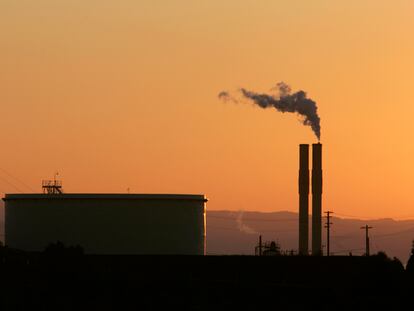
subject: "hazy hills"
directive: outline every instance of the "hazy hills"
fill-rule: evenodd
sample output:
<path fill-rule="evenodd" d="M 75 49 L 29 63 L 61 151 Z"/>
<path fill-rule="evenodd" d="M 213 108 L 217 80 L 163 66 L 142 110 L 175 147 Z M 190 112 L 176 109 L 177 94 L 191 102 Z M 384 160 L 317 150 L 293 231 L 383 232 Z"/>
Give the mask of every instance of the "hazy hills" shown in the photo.
<path fill-rule="evenodd" d="M 263 241 L 278 240 L 283 250 L 297 249 L 298 233 L 298 214 L 290 212 L 277 212 L 271 213 L 249 212 L 209 211 L 207 215 L 207 254 L 254 254 L 254 248 L 257 244 L 259 233 L 263 236 Z M 365 232 L 359 228 L 367 224 L 375 228 L 370 230 L 371 252 L 385 251 L 391 257 L 397 257 L 405 263 L 408 259 L 411 248 L 411 242 L 414 238 L 414 220 L 402 221 L 396 221 L 392 219 L 362 220 L 333 217 L 331 231 L 331 252 L 338 254 L 347 254 L 351 252 L 355 255 L 363 254 L 365 250 Z M 323 243 L 325 244 L 326 229 L 323 233 Z"/>
<path fill-rule="evenodd" d="M 262 235 L 264 241 L 277 240 L 284 250 L 297 249 L 298 231 L 298 214 L 290 212 L 277 212 L 271 213 L 251 212 L 207 211 L 207 254 L 254 254 L 254 249 L 258 241 L 258 235 Z M 402 221 L 396 221 L 392 219 L 362 220 L 332 217 L 331 250 L 334 254 L 347 254 L 351 253 L 358 255 L 364 253 L 365 241 L 364 231 L 359 228 L 367 224 L 375 228 L 370 230 L 371 246 L 371 254 L 382 250 L 392 257 L 398 257 L 404 264 L 408 259 L 411 248 L 411 242 L 414 238 L 414 220 Z M 3 202 L 0 201 L 0 240 L 4 240 L 4 227 Z M 323 230 L 323 241 L 326 242 L 325 235 L 326 231 Z"/>

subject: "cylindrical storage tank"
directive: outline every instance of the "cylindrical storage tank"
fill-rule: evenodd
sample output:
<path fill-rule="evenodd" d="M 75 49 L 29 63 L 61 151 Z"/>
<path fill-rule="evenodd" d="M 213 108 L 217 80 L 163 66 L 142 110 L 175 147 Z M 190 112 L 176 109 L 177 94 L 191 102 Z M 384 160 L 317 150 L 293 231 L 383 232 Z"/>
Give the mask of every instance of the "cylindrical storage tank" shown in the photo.
<path fill-rule="evenodd" d="M 59 194 L 55 195 L 41 194 L 7 194 L 4 199 L 5 203 L 5 244 L 10 247 L 30 251 L 43 251 L 47 245 L 59 241 L 67 245 L 80 245 L 86 253 L 93 254 L 175 254 L 204 255 L 206 232 L 205 223 L 206 209 L 205 204 L 207 200 L 204 195 L 136 194 Z"/>

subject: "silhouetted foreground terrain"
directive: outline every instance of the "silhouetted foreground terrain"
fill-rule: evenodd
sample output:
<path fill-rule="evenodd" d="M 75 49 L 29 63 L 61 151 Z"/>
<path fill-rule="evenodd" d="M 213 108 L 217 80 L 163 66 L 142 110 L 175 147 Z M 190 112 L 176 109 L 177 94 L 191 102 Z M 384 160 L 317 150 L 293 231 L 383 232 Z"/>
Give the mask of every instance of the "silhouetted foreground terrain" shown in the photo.
<path fill-rule="evenodd" d="M 399 261 L 394 261 L 384 256 L 360 257 L 303 257 L 291 256 L 269 257 L 237 256 L 105 256 L 83 255 L 80 248 L 51 248 L 43 253 L 32 254 L 1 248 L 0 253 L 0 310 L 77 310 L 81 309 L 96 310 L 150 310 L 162 307 L 192 310 L 229 310 L 234 308 L 256 310 L 261 307 L 296 309 L 303 308 L 317 308 L 321 310 L 380 309 L 388 308 L 394 310 L 402 308 L 405 303 L 410 302 L 414 283 L 414 277 L 410 277 Z"/>
<path fill-rule="evenodd" d="M 255 247 L 258 241 L 258 236 L 262 234 L 264 241 L 278 240 L 283 250 L 298 249 L 298 214 L 290 212 L 281 212 L 267 213 L 255 212 L 207 211 L 207 255 L 253 255 Z M 350 251 L 355 255 L 362 255 L 365 250 L 365 242 L 364 231 L 359 228 L 367 223 L 374 228 L 370 231 L 371 243 L 371 252 L 385 251 L 391 257 L 397 257 L 406 265 L 410 252 L 411 242 L 414 237 L 414 220 L 396 221 L 392 219 L 381 219 L 366 221 L 362 220 L 333 217 L 331 233 L 331 252 L 337 255 L 348 255 Z M 0 241 L 4 238 L 4 230 L 2 202 L 0 200 Z M 326 240 L 325 235 L 327 231 L 323 230 L 323 244 Z"/>

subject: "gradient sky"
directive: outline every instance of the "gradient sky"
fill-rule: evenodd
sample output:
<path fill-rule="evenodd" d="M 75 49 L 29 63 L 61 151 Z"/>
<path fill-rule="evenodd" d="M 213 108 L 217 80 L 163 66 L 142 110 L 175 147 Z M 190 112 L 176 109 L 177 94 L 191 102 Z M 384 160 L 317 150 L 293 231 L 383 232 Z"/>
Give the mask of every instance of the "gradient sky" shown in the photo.
<path fill-rule="evenodd" d="M 414 87 L 414 4 L 413 0 L 284 1 L 230 0 L 188 1 L 170 0 L 126 1 L 92 0 L 0 0 L 0 134 L 1 142 L 0 167 L 27 184 L 23 186 L 0 171 L 0 192 L 17 192 L 5 179 L 15 184 L 21 191 L 40 190 L 41 180 L 51 178 L 56 170 L 60 173 L 66 192 L 119 192 L 156 193 L 205 193 L 209 199 L 208 210 L 297 211 L 298 144 L 316 142 L 310 128 L 300 125 L 297 116 L 259 109 L 247 104 L 222 103 L 216 96 L 222 90 L 234 91 L 241 87 L 266 92 L 279 81 L 285 81 L 295 90 L 303 89 L 318 103 L 324 148 L 324 190 L 323 207 L 343 215 L 373 218 L 381 217 L 414 218 L 413 178 L 414 174 Z"/>

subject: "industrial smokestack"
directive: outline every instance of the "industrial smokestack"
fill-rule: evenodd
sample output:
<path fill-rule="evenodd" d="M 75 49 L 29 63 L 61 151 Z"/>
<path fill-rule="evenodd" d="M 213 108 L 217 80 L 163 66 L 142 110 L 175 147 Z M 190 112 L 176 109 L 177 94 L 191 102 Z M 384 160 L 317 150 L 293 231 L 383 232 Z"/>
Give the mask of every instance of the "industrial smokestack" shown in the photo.
<path fill-rule="evenodd" d="M 312 161 L 312 225 L 312 255 L 322 255 L 322 193 L 322 146 L 319 142 L 318 144 L 313 144 Z"/>
<path fill-rule="evenodd" d="M 309 205 L 309 144 L 301 144 L 299 150 L 299 215 L 299 254 L 304 255 L 308 255 L 308 240 L 309 242 L 308 233 L 308 227 L 309 219 L 308 221 Z"/>

